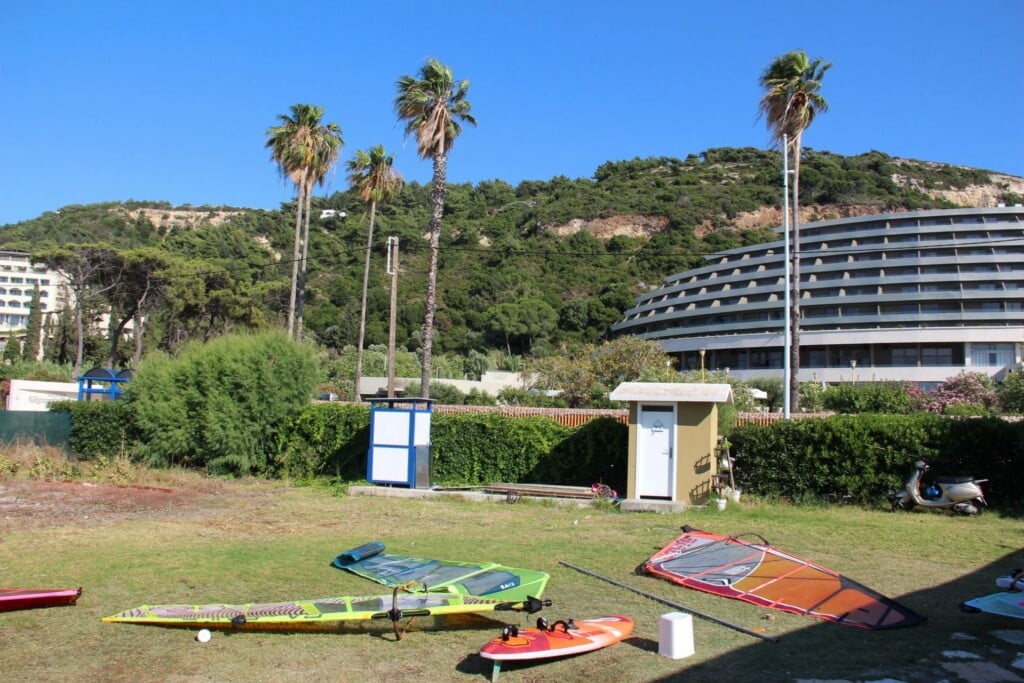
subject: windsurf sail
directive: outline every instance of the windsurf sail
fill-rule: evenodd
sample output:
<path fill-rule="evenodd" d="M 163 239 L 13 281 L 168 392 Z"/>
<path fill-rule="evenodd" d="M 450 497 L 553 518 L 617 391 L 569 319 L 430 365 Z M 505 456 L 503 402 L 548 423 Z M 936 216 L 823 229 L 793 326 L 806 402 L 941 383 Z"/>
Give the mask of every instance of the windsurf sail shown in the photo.
<path fill-rule="evenodd" d="M 82 588 L 70 589 L 37 589 L 15 588 L 0 588 L 0 611 L 8 611 L 57 606 L 74 605 L 81 594 Z"/>
<path fill-rule="evenodd" d="M 541 597 L 549 577 L 546 572 L 508 567 L 495 563 L 476 563 L 428 559 L 385 553 L 385 545 L 379 541 L 374 541 L 341 553 L 333 560 L 332 565 L 390 587 L 400 586 L 415 583 L 429 591 L 451 588 L 461 594 L 501 600 L 524 600 L 531 596 Z"/>
<path fill-rule="evenodd" d="M 638 567 L 638 573 L 655 576 L 689 588 L 744 601 L 767 608 L 828 620 L 839 624 L 869 629 L 885 629 L 916 625 L 922 618 L 908 608 L 828 568 L 779 550 L 761 536 L 748 532 L 734 537 L 705 532 L 686 526 L 683 534 Z M 743 536 L 752 536 L 757 540 L 745 540 Z"/>
<path fill-rule="evenodd" d="M 982 612 L 1019 619 L 1024 619 L 1024 592 L 1005 591 L 969 600 L 961 604 L 961 608 L 966 612 Z"/>
<path fill-rule="evenodd" d="M 966 612 L 982 612 L 1015 618 L 1024 619 L 1024 571 L 1016 569 L 1008 576 L 998 577 L 996 581 L 997 586 L 1005 589 L 1004 591 L 976 598 L 966 601 L 960 605 L 961 609 Z"/>
<path fill-rule="evenodd" d="M 336 597 L 268 603 L 183 605 L 145 605 L 103 618 L 102 622 L 142 624 L 189 628 L 298 631 L 305 630 L 338 630 L 342 622 L 388 619 L 395 625 L 402 618 L 421 616 L 440 616 L 507 611 L 536 612 L 551 602 L 532 598 L 522 601 L 503 601 L 459 594 L 453 588 L 446 592 L 402 593 L 396 588 L 393 594 L 351 597 Z"/>

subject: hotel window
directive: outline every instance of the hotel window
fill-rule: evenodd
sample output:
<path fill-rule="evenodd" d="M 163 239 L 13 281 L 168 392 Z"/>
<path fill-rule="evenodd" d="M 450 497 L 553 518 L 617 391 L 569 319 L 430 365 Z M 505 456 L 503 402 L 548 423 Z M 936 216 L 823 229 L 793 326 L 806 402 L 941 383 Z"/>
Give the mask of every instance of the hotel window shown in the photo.
<path fill-rule="evenodd" d="M 916 366 L 918 363 L 918 350 L 916 346 L 912 346 L 900 347 L 894 346 L 891 351 L 892 359 L 892 364 L 898 366 Z"/>
<path fill-rule="evenodd" d="M 887 277 L 902 277 L 917 276 L 917 269 L 912 267 L 886 267 L 883 274 Z"/>
<path fill-rule="evenodd" d="M 1000 367 L 1012 364 L 1014 357 L 1013 343 L 976 343 L 971 345 L 971 363 L 975 366 L 987 366 Z"/>
<path fill-rule="evenodd" d="M 918 305 L 914 303 L 902 303 L 898 304 L 882 305 L 881 310 L 882 314 L 887 315 L 897 315 L 918 314 Z"/>
<path fill-rule="evenodd" d="M 857 279 L 871 278 L 875 278 L 879 277 L 879 271 L 876 269 L 867 269 L 863 270 L 859 270 L 851 271 L 850 278 Z"/>
<path fill-rule="evenodd" d="M 964 302 L 964 312 L 976 312 L 997 313 L 1003 311 L 1003 302 L 972 301 Z"/>
<path fill-rule="evenodd" d="M 882 290 L 883 294 L 899 294 L 918 293 L 918 285 L 914 284 L 899 284 L 897 285 L 883 285 Z"/>
<path fill-rule="evenodd" d="M 842 307 L 842 316 L 854 316 L 877 315 L 877 306 L 861 305 L 857 305 L 855 306 L 846 306 Z"/>
<path fill-rule="evenodd" d="M 827 367 L 827 355 L 825 349 L 819 348 L 811 348 L 809 349 L 801 349 L 801 367 L 808 367 L 822 368 Z"/>
<path fill-rule="evenodd" d="M 926 347 L 921 349 L 922 365 L 929 366 L 941 366 L 952 365 L 952 349 L 947 347 Z"/>
<path fill-rule="evenodd" d="M 954 302 L 931 302 L 921 304 L 921 313 L 955 313 L 960 311 L 959 303 Z"/>

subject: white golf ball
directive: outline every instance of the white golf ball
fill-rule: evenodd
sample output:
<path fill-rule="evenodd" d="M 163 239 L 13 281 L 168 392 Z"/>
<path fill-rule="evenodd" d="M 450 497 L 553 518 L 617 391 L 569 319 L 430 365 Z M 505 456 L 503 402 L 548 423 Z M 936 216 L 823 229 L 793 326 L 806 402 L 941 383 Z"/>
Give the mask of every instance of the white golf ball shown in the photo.
<path fill-rule="evenodd" d="M 200 643 L 206 643 L 210 641 L 212 637 L 211 631 L 207 629 L 202 629 L 197 633 L 196 638 Z"/>

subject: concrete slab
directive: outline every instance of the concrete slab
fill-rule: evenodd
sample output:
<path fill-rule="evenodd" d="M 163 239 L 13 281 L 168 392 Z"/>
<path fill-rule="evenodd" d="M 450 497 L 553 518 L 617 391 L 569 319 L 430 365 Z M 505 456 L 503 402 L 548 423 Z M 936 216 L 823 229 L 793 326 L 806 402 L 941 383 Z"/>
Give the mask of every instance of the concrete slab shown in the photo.
<path fill-rule="evenodd" d="M 679 502 L 644 499 L 624 499 L 620 501 L 620 507 L 623 511 L 640 512 L 673 513 L 683 512 L 689 508 L 698 507 Z"/>
<path fill-rule="evenodd" d="M 524 499 L 550 501 L 555 504 L 579 507 L 590 507 L 592 500 L 560 498 L 548 496 L 538 497 L 523 495 L 517 496 L 515 500 L 511 500 L 507 494 L 493 494 L 480 491 L 447 489 L 443 490 L 410 488 L 390 486 L 350 486 L 347 491 L 351 495 L 357 495 L 411 499 L 427 499 L 443 497 L 447 499 L 453 499 L 477 502 L 503 502 L 508 503 Z"/>
<path fill-rule="evenodd" d="M 540 496 L 531 496 L 527 493 L 519 494 L 514 500 L 504 493 L 489 493 L 477 490 L 462 490 L 450 488 L 442 489 L 421 489 L 381 485 L 383 486 L 350 486 L 347 491 L 351 495 L 357 495 L 411 499 L 426 499 L 442 497 L 475 502 L 503 502 L 508 503 L 526 499 L 537 501 L 548 501 L 561 505 L 580 507 L 590 507 L 594 499 L 561 498 L 548 495 Z M 675 513 L 684 512 L 689 509 L 702 509 L 702 506 L 670 501 L 645 499 L 621 499 L 618 504 L 623 511 L 636 512 Z"/>

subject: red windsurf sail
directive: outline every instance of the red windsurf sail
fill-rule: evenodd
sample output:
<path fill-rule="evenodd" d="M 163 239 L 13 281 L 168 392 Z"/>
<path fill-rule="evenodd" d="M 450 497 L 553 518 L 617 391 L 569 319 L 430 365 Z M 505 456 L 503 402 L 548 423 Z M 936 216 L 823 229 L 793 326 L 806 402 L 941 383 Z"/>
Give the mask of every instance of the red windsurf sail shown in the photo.
<path fill-rule="evenodd" d="M 659 577 L 683 586 L 773 609 L 822 619 L 845 625 L 869 629 L 885 629 L 916 625 L 922 618 L 908 608 L 827 568 L 777 549 L 757 534 L 746 533 L 731 537 L 701 531 L 683 526 L 684 533 L 641 565 L 637 572 Z M 757 541 L 744 540 L 744 536 L 756 537 Z"/>
<path fill-rule="evenodd" d="M 36 589 L 14 588 L 0 588 L 0 611 L 8 611 L 56 606 L 74 605 L 81 594 L 82 589 Z"/>

